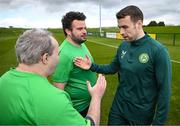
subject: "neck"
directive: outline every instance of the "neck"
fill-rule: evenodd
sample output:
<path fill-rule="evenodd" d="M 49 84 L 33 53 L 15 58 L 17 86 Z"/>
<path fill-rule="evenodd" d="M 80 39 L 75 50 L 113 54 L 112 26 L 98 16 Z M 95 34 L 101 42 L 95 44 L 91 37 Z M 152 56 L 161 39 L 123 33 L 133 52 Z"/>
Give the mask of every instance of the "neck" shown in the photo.
<path fill-rule="evenodd" d="M 16 71 L 17 70 L 22 72 L 33 73 L 40 75 L 44 77 L 46 77 L 46 76 L 43 72 L 42 68 L 37 64 L 28 65 L 21 63 L 16 67 Z"/>
<path fill-rule="evenodd" d="M 73 45 L 78 47 L 82 46 L 81 45 L 72 40 L 69 36 L 66 38 L 68 42 L 69 42 Z"/>
<path fill-rule="evenodd" d="M 137 40 L 138 40 L 143 37 L 144 37 L 145 34 L 143 30 L 142 29 L 136 39 Z"/>

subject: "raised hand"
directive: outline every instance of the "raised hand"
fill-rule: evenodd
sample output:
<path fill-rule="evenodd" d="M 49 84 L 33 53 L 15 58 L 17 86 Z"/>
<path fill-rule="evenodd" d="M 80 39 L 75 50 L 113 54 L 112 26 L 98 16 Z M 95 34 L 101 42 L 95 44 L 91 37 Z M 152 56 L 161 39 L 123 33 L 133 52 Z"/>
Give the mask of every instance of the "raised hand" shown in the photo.
<path fill-rule="evenodd" d="M 101 100 L 104 94 L 106 87 L 106 82 L 105 77 L 101 74 L 99 74 L 98 78 L 95 85 L 93 87 L 91 86 L 89 81 L 87 81 L 88 90 L 91 96 L 91 100 L 89 108 L 87 115 L 87 116 L 91 117 L 94 121 L 95 122 L 95 126 L 99 126 L 100 121 L 101 105 Z"/>
<path fill-rule="evenodd" d="M 95 85 L 92 87 L 91 86 L 89 81 L 87 81 L 88 90 L 91 95 L 91 96 L 96 98 L 101 99 L 104 94 L 106 87 L 106 82 L 105 78 L 101 73 L 100 75 L 99 73 L 98 78 Z"/>
<path fill-rule="evenodd" d="M 86 70 L 90 69 L 92 63 L 91 62 L 90 58 L 86 55 L 86 57 L 84 58 L 80 57 L 76 57 L 74 60 L 74 64 L 79 67 Z"/>

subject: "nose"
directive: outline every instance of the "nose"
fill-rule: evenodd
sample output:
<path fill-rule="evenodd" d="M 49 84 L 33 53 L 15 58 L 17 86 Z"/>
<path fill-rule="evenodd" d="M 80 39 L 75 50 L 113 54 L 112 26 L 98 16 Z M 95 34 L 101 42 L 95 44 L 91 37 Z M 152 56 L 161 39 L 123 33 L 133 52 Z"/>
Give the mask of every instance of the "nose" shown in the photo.
<path fill-rule="evenodd" d="M 87 34 L 87 30 L 85 29 L 83 29 L 82 32 L 83 34 Z"/>
<path fill-rule="evenodd" d="M 119 29 L 121 35 L 125 34 L 124 33 L 124 29 L 122 28 Z"/>
<path fill-rule="evenodd" d="M 83 33 L 86 33 L 88 31 L 85 29 L 83 29 Z"/>

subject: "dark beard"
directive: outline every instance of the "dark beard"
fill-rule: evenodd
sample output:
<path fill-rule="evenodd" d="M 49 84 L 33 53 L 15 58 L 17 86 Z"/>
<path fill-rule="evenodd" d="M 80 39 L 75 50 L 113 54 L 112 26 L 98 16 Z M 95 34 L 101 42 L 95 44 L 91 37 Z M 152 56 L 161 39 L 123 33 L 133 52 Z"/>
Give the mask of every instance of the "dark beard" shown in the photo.
<path fill-rule="evenodd" d="M 79 39 L 73 36 L 70 38 L 75 42 L 80 45 L 86 41 L 86 38 L 85 40 Z"/>

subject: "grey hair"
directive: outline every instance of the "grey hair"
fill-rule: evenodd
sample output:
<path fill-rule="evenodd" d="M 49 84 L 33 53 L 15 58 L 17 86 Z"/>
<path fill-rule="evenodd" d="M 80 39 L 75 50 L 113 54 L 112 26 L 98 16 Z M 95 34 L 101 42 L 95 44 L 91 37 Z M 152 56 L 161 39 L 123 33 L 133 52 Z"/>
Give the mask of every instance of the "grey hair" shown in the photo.
<path fill-rule="evenodd" d="M 23 34 L 19 36 L 18 41 L 17 39 L 15 47 L 17 60 L 20 63 L 28 64 L 28 65 L 37 63 L 39 62 L 42 55 L 46 53 L 48 53 L 48 55 L 52 55 L 52 54 L 54 47 L 51 42 L 52 40 L 51 38 L 52 34 L 46 30 L 42 29 L 33 29 L 29 30 L 26 30 Z"/>

